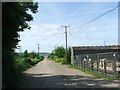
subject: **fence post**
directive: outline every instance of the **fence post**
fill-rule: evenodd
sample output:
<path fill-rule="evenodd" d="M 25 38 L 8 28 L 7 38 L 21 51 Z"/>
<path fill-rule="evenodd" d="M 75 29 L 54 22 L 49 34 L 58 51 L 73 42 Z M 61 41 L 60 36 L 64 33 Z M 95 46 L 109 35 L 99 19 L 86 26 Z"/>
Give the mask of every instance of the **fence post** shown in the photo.
<path fill-rule="evenodd" d="M 117 57 L 116 53 L 113 54 L 114 58 L 113 63 L 113 68 L 115 76 L 117 77 L 116 68 L 116 55 Z"/>
<path fill-rule="evenodd" d="M 86 65 L 87 69 L 90 69 L 88 67 L 88 63 L 89 57 L 87 54 L 87 58 L 86 61 L 87 59 L 86 63 L 87 67 Z"/>
<path fill-rule="evenodd" d="M 84 70 L 85 68 L 85 58 L 83 61 L 84 65 Z"/>
<path fill-rule="evenodd" d="M 80 69 L 80 56 L 78 56 L 78 61 L 79 65 L 78 63 Z"/>
<path fill-rule="evenodd" d="M 83 62 L 82 58 L 82 54 L 81 56 L 81 68 L 83 68 L 83 63 L 82 60 Z"/>
<path fill-rule="evenodd" d="M 106 78 L 106 72 L 107 74 L 106 69 L 106 58 L 104 61 L 104 72 Z"/>
<path fill-rule="evenodd" d="M 98 74 L 99 66 L 99 54 L 97 54 L 97 72 Z"/>
<path fill-rule="evenodd" d="M 93 72 L 93 60 L 91 58 L 91 68 Z"/>

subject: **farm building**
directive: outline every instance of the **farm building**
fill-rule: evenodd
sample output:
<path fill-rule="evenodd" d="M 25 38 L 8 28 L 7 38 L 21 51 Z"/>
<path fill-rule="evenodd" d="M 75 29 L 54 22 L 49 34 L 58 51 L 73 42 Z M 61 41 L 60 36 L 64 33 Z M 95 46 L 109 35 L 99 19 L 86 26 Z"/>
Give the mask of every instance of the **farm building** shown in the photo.
<path fill-rule="evenodd" d="M 89 69 L 97 71 L 104 70 L 102 71 L 106 73 L 107 72 L 114 73 L 114 74 L 119 72 L 120 70 L 120 45 L 112 45 L 110 46 L 83 46 L 71 47 L 71 64 L 82 68 Z"/>

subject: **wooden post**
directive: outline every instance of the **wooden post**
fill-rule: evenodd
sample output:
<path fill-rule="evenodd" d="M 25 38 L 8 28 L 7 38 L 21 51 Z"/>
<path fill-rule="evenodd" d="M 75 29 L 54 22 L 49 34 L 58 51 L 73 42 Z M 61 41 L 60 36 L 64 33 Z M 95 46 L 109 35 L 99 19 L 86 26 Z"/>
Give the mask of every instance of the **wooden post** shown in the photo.
<path fill-rule="evenodd" d="M 114 57 L 113 64 L 114 75 L 117 77 L 116 68 L 116 53 L 114 53 L 113 56 Z"/>
<path fill-rule="evenodd" d="M 84 70 L 85 68 L 85 58 L 83 61 L 84 65 Z"/>
<path fill-rule="evenodd" d="M 104 72 L 106 78 L 106 72 L 107 74 L 106 69 L 106 58 L 104 61 Z"/>
<path fill-rule="evenodd" d="M 91 58 L 91 69 L 93 72 L 93 60 Z"/>
<path fill-rule="evenodd" d="M 81 56 L 81 68 L 83 68 L 83 64 L 82 55 Z"/>
<path fill-rule="evenodd" d="M 90 69 L 88 67 L 88 63 L 89 57 L 87 54 L 87 58 L 86 61 L 87 59 L 86 63 L 87 67 L 86 65 L 87 69 Z"/>
<path fill-rule="evenodd" d="M 72 46 L 71 49 L 71 64 L 74 65 L 74 51 Z"/>
<path fill-rule="evenodd" d="M 99 54 L 97 54 L 97 74 L 99 70 Z"/>
<path fill-rule="evenodd" d="M 79 64 L 78 63 L 80 69 L 80 54 L 78 57 L 78 62 Z"/>

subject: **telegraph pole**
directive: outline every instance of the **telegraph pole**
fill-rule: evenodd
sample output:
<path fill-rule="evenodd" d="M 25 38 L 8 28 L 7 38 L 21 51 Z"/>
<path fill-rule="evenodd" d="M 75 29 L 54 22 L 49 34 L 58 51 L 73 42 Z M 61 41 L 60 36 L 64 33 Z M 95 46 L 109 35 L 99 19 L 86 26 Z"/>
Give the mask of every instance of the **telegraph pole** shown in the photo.
<path fill-rule="evenodd" d="M 65 28 L 65 34 L 66 46 L 66 62 L 68 62 L 68 57 L 67 44 L 67 28 L 71 26 L 70 25 L 66 26 L 68 25 L 63 25 L 65 26 L 61 26 Z"/>
<path fill-rule="evenodd" d="M 104 47 L 106 45 L 106 41 L 104 39 Z"/>
<path fill-rule="evenodd" d="M 38 55 L 39 53 L 39 43 L 38 45 Z"/>

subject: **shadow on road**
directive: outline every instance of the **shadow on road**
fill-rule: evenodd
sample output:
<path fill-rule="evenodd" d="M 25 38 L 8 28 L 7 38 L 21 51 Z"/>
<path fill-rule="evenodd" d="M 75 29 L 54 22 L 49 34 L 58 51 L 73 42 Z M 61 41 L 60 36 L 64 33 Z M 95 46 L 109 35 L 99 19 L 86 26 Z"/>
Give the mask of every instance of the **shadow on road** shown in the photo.
<path fill-rule="evenodd" d="M 19 87 L 22 88 L 105 88 L 109 87 L 110 88 L 114 88 L 112 87 L 118 88 L 118 81 L 105 80 L 92 78 L 84 76 L 72 75 L 52 75 L 48 73 L 45 73 L 41 74 L 25 74 L 25 75 Z"/>

